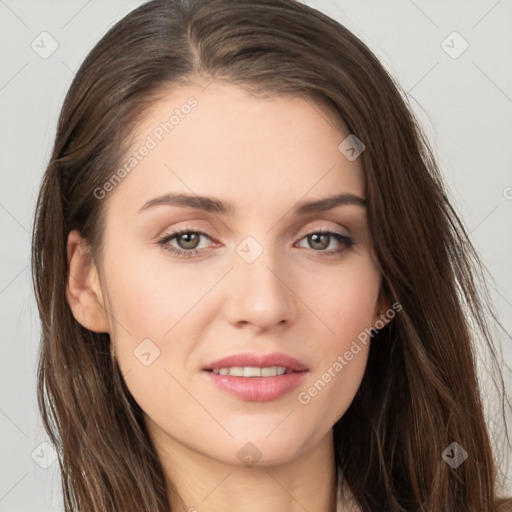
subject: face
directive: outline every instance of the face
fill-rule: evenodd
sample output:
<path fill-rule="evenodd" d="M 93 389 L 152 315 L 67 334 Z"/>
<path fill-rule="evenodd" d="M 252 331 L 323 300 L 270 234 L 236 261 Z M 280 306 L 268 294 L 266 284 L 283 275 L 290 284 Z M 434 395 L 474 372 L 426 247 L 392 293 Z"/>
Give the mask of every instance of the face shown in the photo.
<path fill-rule="evenodd" d="M 324 109 L 308 100 L 290 97 L 259 99 L 232 85 L 213 83 L 207 88 L 189 86 L 175 89 L 151 108 L 137 130 L 137 140 L 119 184 L 104 187 L 106 215 L 104 246 L 99 262 L 102 290 L 117 358 L 129 390 L 144 411 L 151 433 L 159 440 L 231 464 L 243 464 L 245 455 L 260 457 L 260 465 L 288 462 L 324 439 L 352 402 L 365 370 L 369 346 L 356 340 L 378 320 L 380 276 L 373 257 L 364 201 L 365 182 L 360 159 L 351 161 L 337 148 L 347 135 L 338 129 Z M 343 201 L 309 205 L 339 195 Z"/>

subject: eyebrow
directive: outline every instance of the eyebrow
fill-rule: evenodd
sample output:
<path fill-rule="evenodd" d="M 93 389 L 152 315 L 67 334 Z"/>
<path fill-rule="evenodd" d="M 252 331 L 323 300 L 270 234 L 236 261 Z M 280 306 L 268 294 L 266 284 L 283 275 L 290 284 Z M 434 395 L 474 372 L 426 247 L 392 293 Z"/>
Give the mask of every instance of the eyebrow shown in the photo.
<path fill-rule="evenodd" d="M 147 210 L 153 207 L 163 205 L 184 207 L 213 213 L 217 213 L 227 215 L 233 215 L 237 212 L 233 203 L 223 201 L 214 197 L 194 195 L 169 193 L 155 198 L 148 201 L 140 208 L 139 212 Z M 349 193 L 343 193 L 317 200 L 304 201 L 297 204 L 293 210 L 293 214 L 300 215 L 312 212 L 323 211 L 329 210 L 341 205 L 354 205 L 366 208 L 366 200 L 359 196 Z"/>

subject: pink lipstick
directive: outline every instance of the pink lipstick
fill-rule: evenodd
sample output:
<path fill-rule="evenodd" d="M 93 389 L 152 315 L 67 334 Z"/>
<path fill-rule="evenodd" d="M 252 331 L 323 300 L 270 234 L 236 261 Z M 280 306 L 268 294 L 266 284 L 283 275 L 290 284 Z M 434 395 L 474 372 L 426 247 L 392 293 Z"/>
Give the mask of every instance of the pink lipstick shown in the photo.
<path fill-rule="evenodd" d="M 208 379 L 220 389 L 242 400 L 263 402 L 275 400 L 287 394 L 300 385 L 308 373 L 308 368 L 303 363 L 292 357 L 282 353 L 258 354 L 245 352 L 236 354 L 217 360 L 204 367 L 203 372 Z"/>

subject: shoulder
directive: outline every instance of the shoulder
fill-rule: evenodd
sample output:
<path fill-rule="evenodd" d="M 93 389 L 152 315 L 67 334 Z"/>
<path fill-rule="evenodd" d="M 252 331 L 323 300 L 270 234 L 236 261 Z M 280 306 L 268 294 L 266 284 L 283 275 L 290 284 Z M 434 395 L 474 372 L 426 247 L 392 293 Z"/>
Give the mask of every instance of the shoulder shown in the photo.
<path fill-rule="evenodd" d="M 497 500 L 496 504 L 496 508 L 497 512 L 512 512 L 512 497 L 507 497 L 509 498 L 501 498 Z"/>

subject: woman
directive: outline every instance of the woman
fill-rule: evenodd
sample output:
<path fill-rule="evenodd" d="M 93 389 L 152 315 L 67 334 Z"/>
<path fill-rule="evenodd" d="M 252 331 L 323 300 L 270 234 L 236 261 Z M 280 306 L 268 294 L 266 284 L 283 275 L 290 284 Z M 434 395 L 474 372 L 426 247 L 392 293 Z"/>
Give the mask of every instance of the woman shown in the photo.
<path fill-rule="evenodd" d="M 343 26 L 308 6 L 289 0 L 153 0 L 130 13 L 102 38 L 78 71 L 62 108 L 54 149 L 39 195 L 33 238 L 33 279 L 43 326 L 39 376 L 39 402 L 46 429 L 59 450 L 66 511 L 267 511 L 498 511 L 500 504 L 496 465 L 482 407 L 472 350 L 472 320 L 492 348 L 476 283 L 478 258 L 446 195 L 440 173 L 427 143 L 396 85 L 367 47 Z"/>

